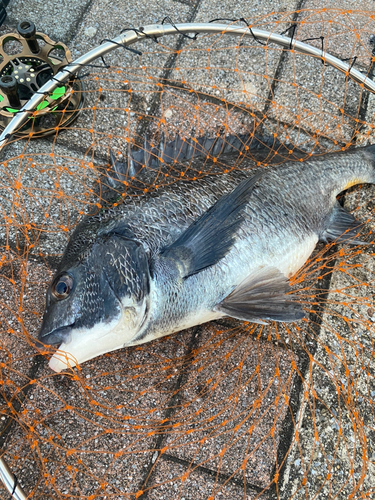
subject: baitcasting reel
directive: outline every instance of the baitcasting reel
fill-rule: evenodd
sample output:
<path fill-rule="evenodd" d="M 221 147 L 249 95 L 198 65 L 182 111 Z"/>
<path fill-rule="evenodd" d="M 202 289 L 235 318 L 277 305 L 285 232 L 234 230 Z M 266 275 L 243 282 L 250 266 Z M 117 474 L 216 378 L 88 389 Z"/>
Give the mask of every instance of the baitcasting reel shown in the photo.
<path fill-rule="evenodd" d="M 64 43 L 52 41 L 47 35 L 37 32 L 34 23 L 27 21 L 18 23 L 17 29 L 18 33 L 10 33 L 0 37 L 0 56 L 2 61 L 0 65 L 0 131 L 4 130 L 21 107 L 49 80 L 72 61 L 71 53 Z M 83 83 L 79 77 L 72 75 L 72 77 L 62 85 L 56 87 L 52 93 L 48 94 L 36 109 L 36 113 L 32 114 L 21 128 L 14 133 L 18 137 L 43 137 L 56 133 L 56 127 L 62 128 L 71 124 L 77 117 L 83 106 L 84 97 L 83 90 Z M 12 56 L 8 52 L 15 52 Z"/>

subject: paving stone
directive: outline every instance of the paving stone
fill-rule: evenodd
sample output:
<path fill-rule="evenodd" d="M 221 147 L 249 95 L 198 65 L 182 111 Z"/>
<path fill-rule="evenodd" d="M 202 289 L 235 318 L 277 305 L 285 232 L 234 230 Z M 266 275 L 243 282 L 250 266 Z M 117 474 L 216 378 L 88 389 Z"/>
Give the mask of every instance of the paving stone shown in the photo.
<path fill-rule="evenodd" d="M 53 374 L 45 362 L 41 369 L 32 391 L 22 405 L 22 411 L 16 418 L 17 426 L 8 437 L 6 444 L 6 459 L 13 472 L 18 476 L 28 492 L 35 488 L 35 493 L 47 498 L 55 498 L 56 492 L 68 495 L 88 496 L 100 491 L 104 494 L 124 495 L 137 492 L 153 455 L 159 429 L 169 408 L 171 396 L 178 377 L 185 364 L 185 354 L 192 332 L 188 330 L 175 339 L 170 338 L 142 347 L 124 349 L 84 364 L 80 370 L 75 369 L 66 375 Z M 46 457 L 46 461 L 42 463 L 40 457 Z"/>
<path fill-rule="evenodd" d="M 176 65 L 176 70 L 172 72 L 171 78 L 183 82 L 195 90 L 212 95 L 216 98 L 230 102 L 241 103 L 255 111 L 262 112 L 271 89 L 272 78 L 276 70 L 282 52 L 279 46 L 270 45 L 266 47 L 251 37 L 237 36 L 220 33 L 216 35 L 199 35 L 197 41 L 185 41 L 184 50 L 179 54 Z M 285 27 L 289 26 L 291 17 L 279 11 L 292 10 L 296 7 L 296 2 L 292 1 L 278 3 L 272 2 L 272 9 L 268 2 L 255 2 L 250 6 L 248 2 L 237 2 L 235 6 L 230 2 L 212 3 L 203 1 L 199 5 L 194 21 L 200 23 L 215 19 L 222 24 L 229 24 L 237 19 L 244 18 L 252 27 L 268 31 L 282 31 L 285 22 Z M 236 21 L 235 25 L 244 26 L 243 21 Z M 267 16 L 272 10 L 276 13 Z"/>
<path fill-rule="evenodd" d="M 322 73 L 322 63 L 318 59 L 294 53 L 296 54 L 286 56 L 284 67 L 275 95 L 274 103 L 268 116 L 278 122 L 290 124 L 298 122 L 295 133 L 291 130 L 270 125 L 269 128 L 278 132 L 287 140 L 301 137 L 297 143 L 306 148 L 313 148 L 321 142 L 320 136 L 325 136 L 340 143 L 350 143 L 358 126 L 354 119 L 360 103 L 361 93 L 360 87 L 353 81 L 345 81 L 345 76 L 333 68 L 326 66 Z M 298 131 L 300 127 L 309 134 L 307 138 Z M 294 91 L 290 88 L 297 83 Z M 318 82 L 316 76 L 321 75 Z"/>
<path fill-rule="evenodd" d="M 155 486 L 147 492 L 149 500 L 168 500 L 172 498 L 182 500 L 205 499 L 210 498 L 220 500 L 244 499 L 245 500 L 264 500 L 268 498 L 266 494 L 262 494 L 249 488 L 244 491 L 242 487 L 236 485 L 228 481 L 223 484 L 207 474 L 200 470 L 191 471 L 185 478 L 186 468 L 184 465 L 164 460 L 159 460 L 155 465 L 155 469 L 151 477 L 152 482 Z"/>
<path fill-rule="evenodd" d="M 320 59 L 296 52 L 286 53 L 274 98 L 268 117 L 276 120 L 281 125 L 268 125 L 281 137 L 299 139 L 299 143 L 306 149 L 314 149 L 321 140 L 321 136 L 327 137 L 340 143 L 350 143 L 358 130 L 357 115 L 363 92 L 358 84 L 333 67 L 327 65 L 323 67 Z M 326 36 L 324 48 L 327 52 L 339 58 L 357 60 L 359 65 L 354 67 L 365 72 L 369 71 L 372 47 L 366 37 L 372 30 L 373 21 L 364 14 L 355 15 L 350 20 L 337 18 L 342 9 L 333 10 L 322 14 L 302 11 L 298 20 L 305 24 L 298 24 L 295 35 L 296 39 L 321 48 L 320 36 Z M 281 124 L 294 124 L 291 129 L 296 128 L 295 132 L 288 127 L 283 132 Z M 366 41 L 356 37 L 358 33 L 365 37 Z M 327 21 L 331 11 L 333 23 Z M 362 32 L 361 30 L 369 20 L 368 26 Z M 322 22 L 316 22 L 319 16 Z"/>
<path fill-rule="evenodd" d="M 47 281 L 50 276 L 48 267 L 42 262 L 37 262 L 30 259 L 26 266 L 21 260 L 13 259 L 8 262 L 4 261 L 0 269 L 0 361 L 1 365 L 0 372 L 0 408 L 3 404 L 2 412 L 6 417 L 13 407 L 17 410 L 19 402 L 23 397 L 21 391 L 29 384 L 31 370 L 34 363 L 37 352 L 33 345 L 33 341 L 40 327 L 40 319 L 45 303 L 44 293 Z M 2 426 L 3 422 L 0 422 L 0 436 Z M 27 276 L 24 275 L 27 268 Z"/>
<path fill-rule="evenodd" d="M 355 488 L 369 495 L 374 487 L 374 427 L 375 365 L 373 344 L 374 340 L 373 280 L 375 263 L 371 245 L 348 247 L 339 245 L 320 333 L 317 339 L 318 345 L 306 382 L 311 389 L 307 398 L 305 392 L 298 422 L 299 439 L 289 457 L 283 487 L 283 498 L 289 498 L 293 493 L 297 499 L 317 494 L 341 498 L 347 498 Z M 375 190 L 372 186 L 355 187 L 346 196 L 345 206 L 360 220 L 369 222 L 360 235 L 364 239 L 372 242 L 374 227 L 372 213 Z"/>
<path fill-rule="evenodd" d="M 7 350 L 2 353 L 5 357 L 3 361 L 13 358 L 13 362 L 17 359 L 23 360 L 20 354 L 25 348 L 30 355 L 30 346 L 24 332 L 35 333 L 45 301 L 44 295 L 45 285 L 50 276 L 48 266 L 42 262 L 36 262 L 31 259 L 27 264 L 27 275 L 25 263 L 15 260 L 9 263 L 5 263 L 1 268 L 0 280 L 1 298 L 1 323 L 2 335 L 1 340 L 3 348 Z"/>
<path fill-rule="evenodd" d="M 88 152 L 72 151 L 57 143 L 53 145 L 47 140 L 17 141 L 7 147 L 4 157 L 5 161 L 0 166 L 2 178 L 2 206 L 0 236 L 4 246 L 6 241 L 15 251 L 17 243 L 21 252 L 28 250 L 31 253 L 41 253 L 51 255 L 61 255 L 66 245 L 69 232 L 74 228 L 82 214 L 92 208 L 93 203 L 98 201 L 93 196 L 92 189 L 99 174 L 94 165 L 92 155 Z"/>
<path fill-rule="evenodd" d="M 292 363 L 298 363 L 298 357 L 279 347 L 255 338 L 246 331 L 240 329 L 217 331 L 211 325 L 206 325 L 199 337 L 196 358 L 191 370 L 178 395 L 178 404 L 171 420 L 165 440 L 165 444 L 168 454 L 205 467 L 219 473 L 230 474 L 261 487 L 267 487 L 272 481 L 271 473 L 275 464 L 280 430 L 288 408 L 283 395 L 289 393 L 293 379 Z"/>
<path fill-rule="evenodd" d="M 118 0 L 113 1 L 103 0 L 99 2 L 94 2 L 84 18 L 74 39 L 74 45 L 73 54 L 82 54 L 100 44 L 103 39 L 107 38 L 111 39 L 119 35 L 121 31 L 127 28 L 137 28 L 148 25 L 161 23 L 165 17 L 170 16 L 175 23 L 188 21 L 192 12 L 191 6 L 172 1 L 164 0 L 160 2 L 152 1 L 145 4 L 127 4 Z M 128 61 L 134 61 L 134 53 L 121 49 L 112 53 L 105 58 L 112 66 L 117 64 L 122 67 L 131 66 Z M 154 41 L 150 40 L 150 43 L 133 45 L 135 49 L 152 53 L 159 50 Z M 150 67 L 160 67 L 154 58 L 153 64 L 149 64 Z M 168 37 L 168 41 L 174 40 L 171 46 L 175 43 L 176 37 Z"/>
<path fill-rule="evenodd" d="M 362 145 L 367 145 L 371 143 L 371 139 L 373 136 L 375 125 L 374 126 L 375 110 L 375 98 L 373 94 L 369 92 L 367 96 L 367 108 L 366 121 L 362 125 L 360 129 L 360 133 L 358 135 L 358 143 Z"/>
<path fill-rule="evenodd" d="M 90 71 L 90 76 L 85 78 L 85 107 L 73 128 L 65 133 L 65 140 L 70 144 L 79 147 L 83 144 L 95 149 L 96 154 L 108 155 L 109 143 L 114 151 L 123 152 L 126 156 L 128 137 L 135 137 L 141 118 L 148 122 L 153 120 L 149 115 L 150 102 L 160 94 L 160 89 L 157 84 L 164 71 L 164 67 L 171 56 L 178 42 L 178 37 L 170 36 L 158 44 L 153 40 L 147 39 L 134 45 L 134 49 L 141 52 L 139 56 L 121 47 L 105 56 L 105 63 L 115 68 L 110 70 L 101 69 L 102 63 L 100 59 L 92 62 L 100 68 L 86 68 L 83 72 Z M 99 45 L 103 39 L 110 39 L 118 36 L 123 29 L 130 27 L 138 27 L 162 21 L 165 16 L 169 15 L 177 22 L 186 21 L 191 16 L 192 6 L 169 1 L 153 3 L 132 5 L 119 1 L 115 2 L 107 2 L 93 3 L 72 43 L 74 59 Z M 143 136 L 139 142 L 143 143 Z"/>
<path fill-rule="evenodd" d="M 338 385 L 325 373 L 321 370 L 315 370 L 313 383 L 325 383 L 325 392 L 319 391 L 317 398 L 311 398 L 305 409 L 299 430 L 298 451 L 290 454 L 289 458 L 291 466 L 284 476 L 281 498 L 308 498 L 320 495 L 324 498 L 349 498 L 353 491 L 371 495 L 374 487 L 374 456 L 363 455 L 365 451 L 364 442 L 365 437 L 373 444 L 374 435 L 373 404 L 364 404 L 364 400 L 359 399 L 358 403 L 365 412 L 364 421 L 353 416 L 353 409 L 346 405 Z"/>
<path fill-rule="evenodd" d="M 303 10 L 298 19 L 304 22 L 298 26 L 296 37 L 300 40 L 307 38 L 317 38 L 307 42 L 321 49 L 320 37 L 324 35 L 324 50 L 341 59 L 356 58 L 355 69 L 367 70 L 372 54 L 372 36 L 375 32 L 375 17 L 373 11 L 373 3 L 369 0 L 360 0 L 355 2 L 355 10 L 353 10 L 353 3 L 349 0 L 330 0 L 324 3 L 324 9 L 322 13 L 322 4 L 317 0 L 306 0 L 303 5 Z"/>
<path fill-rule="evenodd" d="M 91 0 L 74 0 L 74 4 L 68 0 L 64 0 L 59 2 L 51 2 L 40 0 L 33 0 L 25 2 L 22 0 L 11 0 L 6 10 L 8 15 L 5 25 L 15 28 L 20 21 L 28 20 L 34 23 L 38 31 L 48 34 L 55 42 L 59 41 L 67 43 L 75 33 L 80 22 L 88 7 L 91 3 Z"/>

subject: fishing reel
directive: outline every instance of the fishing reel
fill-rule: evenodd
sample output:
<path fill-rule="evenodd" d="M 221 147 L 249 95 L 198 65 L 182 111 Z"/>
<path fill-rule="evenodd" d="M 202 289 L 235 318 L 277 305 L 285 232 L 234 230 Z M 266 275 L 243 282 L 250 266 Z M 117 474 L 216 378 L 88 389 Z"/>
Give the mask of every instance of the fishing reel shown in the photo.
<path fill-rule="evenodd" d="M 62 69 L 72 61 L 71 53 L 65 44 L 51 40 L 47 35 L 36 31 L 35 25 L 27 20 L 18 24 L 17 29 L 18 33 L 9 33 L 0 37 L 0 101 L 0 131 L 4 130 L 15 115 L 42 86 Z M 46 96 L 26 122 L 14 135 L 18 137 L 26 137 L 41 138 L 56 133 L 56 127 L 60 128 L 69 126 L 77 117 L 83 106 L 84 98 L 84 87 L 81 79 L 73 74 L 70 80 L 59 86 L 50 94 Z"/>

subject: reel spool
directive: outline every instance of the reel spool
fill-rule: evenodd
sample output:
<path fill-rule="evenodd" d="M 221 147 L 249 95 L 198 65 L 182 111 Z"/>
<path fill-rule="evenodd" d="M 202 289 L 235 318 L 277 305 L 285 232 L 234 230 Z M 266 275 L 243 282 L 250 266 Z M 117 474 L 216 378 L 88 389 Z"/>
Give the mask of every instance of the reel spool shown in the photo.
<path fill-rule="evenodd" d="M 0 37 L 0 56 L 2 61 L 0 65 L 0 131 L 4 130 L 16 114 L 46 82 L 53 78 L 59 71 L 72 62 L 71 54 L 67 46 L 60 42 L 55 42 L 46 35 L 36 31 L 35 25 L 27 20 L 18 24 L 17 29 L 18 33 L 7 34 Z M 36 109 L 37 113 L 30 116 L 22 127 L 14 133 L 16 137 L 24 137 L 41 138 L 56 133 L 56 127 L 67 127 L 76 119 L 83 106 L 84 98 L 82 79 L 72 74 L 72 77 L 62 85 L 56 87 L 52 93 L 48 94 Z M 13 55 L 6 54 L 5 45 L 9 42 L 18 42 L 22 44 L 22 50 Z"/>

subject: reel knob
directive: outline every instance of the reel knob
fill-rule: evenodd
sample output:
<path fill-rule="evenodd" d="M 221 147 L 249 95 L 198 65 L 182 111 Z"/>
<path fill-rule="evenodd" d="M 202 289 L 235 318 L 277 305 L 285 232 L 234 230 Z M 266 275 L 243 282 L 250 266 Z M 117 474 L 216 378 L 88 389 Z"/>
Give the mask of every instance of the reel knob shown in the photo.
<path fill-rule="evenodd" d="M 17 29 L 18 33 L 25 39 L 31 52 L 34 54 L 38 54 L 40 52 L 40 48 L 37 40 L 35 36 L 36 32 L 36 28 L 33 22 L 27 21 L 23 21 L 18 24 Z"/>
<path fill-rule="evenodd" d="M 20 100 L 17 92 L 18 84 L 16 78 L 12 75 L 5 75 L 0 78 L 0 89 L 8 98 L 10 106 L 14 108 L 20 108 L 21 106 Z"/>
<path fill-rule="evenodd" d="M 0 37 L 0 131 L 4 130 L 11 121 L 16 113 L 39 91 L 45 83 L 55 76 L 58 72 L 72 61 L 71 54 L 67 46 L 61 42 L 56 42 L 50 39 L 46 34 L 36 31 L 35 25 L 30 21 L 25 20 L 18 23 L 17 32 L 13 33 L 6 33 Z M 31 116 L 15 134 L 18 137 L 36 138 L 56 134 L 57 130 L 66 128 L 75 120 L 83 107 L 84 99 L 84 85 L 80 78 L 71 74 L 71 77 L 51 93 L 45 95 L 44 99 L 36 108 L 36 114 Z M 18 42 L 18 52 L 14 54 L 8 54 L 5 49 L 5 45 L 10 41 Z"/>

